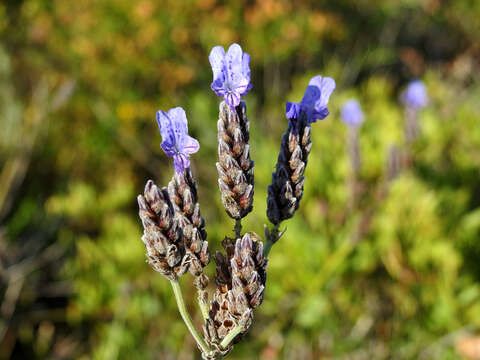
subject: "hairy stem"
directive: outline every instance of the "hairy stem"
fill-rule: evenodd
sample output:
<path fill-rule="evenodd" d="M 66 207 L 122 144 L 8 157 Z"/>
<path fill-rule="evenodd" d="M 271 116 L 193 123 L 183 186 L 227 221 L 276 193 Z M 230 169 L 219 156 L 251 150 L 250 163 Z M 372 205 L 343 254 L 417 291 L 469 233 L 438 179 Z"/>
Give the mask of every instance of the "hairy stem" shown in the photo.
<path fill-rule="evenodd" d="M 182 318 L 191 334 L 201 349 L 203 353 L 211 353 L 211 350 L 202 337 L 194 325 L 192 320 L 187 310 L 183 297 L 182 291 L 179 284 L 178 279 L 170 280 L 172 286 L 177 305 Z"/>

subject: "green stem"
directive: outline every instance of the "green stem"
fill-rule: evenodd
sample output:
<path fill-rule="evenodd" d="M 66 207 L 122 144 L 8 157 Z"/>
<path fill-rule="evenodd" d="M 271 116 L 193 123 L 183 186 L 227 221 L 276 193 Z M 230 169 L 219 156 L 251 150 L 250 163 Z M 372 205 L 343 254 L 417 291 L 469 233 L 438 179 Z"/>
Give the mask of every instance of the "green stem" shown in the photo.
<path fill-rule="evenodd" d="M 236 224 L 235 222 L 234 230 L 236 238 L 238 238 L 240 237 L 242 228 L 241 219 L 236 219 Z"/>
<path fill-rule="evenodd" d="M 178 279 L 173 279 L 175 280 L 170 280 L 179 311 L 182 317 L 182 318 L 191 334 L 201 349 L 203 353 L 207 353 L 208 355 L 212 351 L 206 343 L 194 325 L 192 320 L 188 312 L 184 301 L 183 296 Z"/>
<path fill-rule="evenodd" d="M 279 225 L 274 225 L 273 229 L 271 230 L 270 231 L 266 224 L 265 227 L 265 236 L 266 240 L 264 246 L 264 257 L 268 257 L 270 251 L 275 242 L 279 240 L 279 238 L 283 235 L 284 231 L 279 231 Z"/>
<path fill-rule="evenodd" d="M 271 249 L 273 245 L 273 242 L 269 239 L 271 238 L 267 237 L 264 247 L 264 257 L 267 258 Z"/>
<path fill-rule="evenodd" d="M 225 349 L 233 340 L 237 335 L 241 333 L 244 329 L 242 326 L 238 325 L 236 325 L 225 337 L 220 344 L 221 349 Z"/>

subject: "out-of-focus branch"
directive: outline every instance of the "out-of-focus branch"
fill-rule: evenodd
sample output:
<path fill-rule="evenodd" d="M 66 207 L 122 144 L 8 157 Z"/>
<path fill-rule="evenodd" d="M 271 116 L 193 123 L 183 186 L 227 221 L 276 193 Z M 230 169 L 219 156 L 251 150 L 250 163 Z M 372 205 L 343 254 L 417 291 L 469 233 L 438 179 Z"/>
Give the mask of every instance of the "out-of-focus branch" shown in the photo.
<path fill-rule="evenodd" d="M 54 261 L 62 256 L 66 249 L 58 243 L 55 243 L 44 249 L 40 254 L 37 253 L 7 268 L 2 269 L 3 277 L 7 279 L 7 285 L 4 297 L 0 307 L 0 343 L 1 345 L 8 329 L 11 320 L 16 308 L 17 302 L 19 298 L 26 278 L 29 274 L 45 265 Z"/>
<path fill-rule="evenodd" d="M 74 80 L 67 80 L 57 89 L 53 95 L 49 98 L 50 91 L 46 80 L 44 79 L 38 85 L 33 93 L 31 104 L 26 109 L 23 114 L 22 130 L 20 132 L 18 142 L 18 147 L 7 160 L 0 173 L 0 222 L 3 220 L 11 208 L 15 194 L 23 182 L 30 162 L 32 153 L 38 136 L 42 128 L 46 126 L 49 114 L 57 110 L 67 102 L 73 92 L 75 84 Z"/>

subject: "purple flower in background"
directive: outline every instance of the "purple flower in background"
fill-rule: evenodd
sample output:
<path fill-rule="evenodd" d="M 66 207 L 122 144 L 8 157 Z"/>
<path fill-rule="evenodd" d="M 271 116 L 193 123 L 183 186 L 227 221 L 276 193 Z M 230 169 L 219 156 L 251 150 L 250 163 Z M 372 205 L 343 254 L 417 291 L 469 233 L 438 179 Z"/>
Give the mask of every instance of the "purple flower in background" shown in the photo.
<path fill-rule="evenodd" d="M 303 98 L 300 103 L 287 102 L 286 107 L 286 117 L 289 119 L 296 119 L 300 117 L 301 112 L 305 113 L 309 122 L 312 123 L 317 121 L 315 120 L 321 120 L 327 117 L 329 113 L 327 106 L 330 97 L 335 88 L 335 81 L 331 78 L 319 75 L 312 78 L 307 87 Z"/>
<path fill-rule="evenodd" d="M 411 81 L 407 87 L 401 95 L 401 100 L 403 104 L 407 107 L 412 109 L 417 110 L 421 109 L 427 106 L 429 100 L 427 93 L 426 88 L 423 82 L 419 80 Z"/>
<path fill-rule="evenodd" d="M 213 81 L 210 88 L 219 96 L 223 97 L 226 103 L 233 108 L 240 104 L 241 96 L 244 96 L 253 87 L 250 83 L 250 70 L 249 66 L 250 58 L 249 54 L 243 52 L 239 44 L 233 43 L 225 54 L 223 46 L 216 46 L 210 51 L 209 59 L 213 73 Z"/>
<path fill-rule="evenodd" d="M 347 125 L 352 126 L 358 126 L 362 124 L 364 120 L 364 115 L 361 109 L 361 107 L 358 101 L 354 99 L 349 99 L 343 106 L 341 112 L 341 118 L 343 122 Z"/>
<path fill-rule="evenodd" d="M 170 109 L 167 114 L 166 112 L 159 110 L 156 115 L 156 116 L 162 138 L 161 146 L 166 155 L 173 158 L 174 166 L 176 172 L 181 173 L 190 166 L 189 155 L 198 151 L 199 147 L 200 147 L 198 141 L 188 135 L 187 118 L 184 110 L 180 107 Z"/>

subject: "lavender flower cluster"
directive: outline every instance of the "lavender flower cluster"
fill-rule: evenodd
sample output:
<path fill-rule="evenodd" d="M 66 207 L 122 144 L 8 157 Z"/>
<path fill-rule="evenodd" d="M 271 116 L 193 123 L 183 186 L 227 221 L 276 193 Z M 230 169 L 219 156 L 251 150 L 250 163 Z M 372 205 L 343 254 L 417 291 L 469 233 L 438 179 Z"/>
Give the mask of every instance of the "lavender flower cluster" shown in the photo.
<path fill-rule="evenodd" d="M 300 102 L 287 102 L 285 115 L 288 121 L 286 130 L 282 137 L 277 161 L 268 190 L 267 207 L 267 217 L 272 226 L 265 226 L 265 242 L 254 232 L 242 232 L 241 220 L 252 211 L 254 192 L 254 162 L 250 156 L 250 127 L 246 105 L 242 98 L 252 89 L 249 54 L 243 52 L 239 44 L 232 44 L 225 53 L 224 47 L 217 46 L 212 49 L 209 58 L 213 74 L 211 88 L 222 100 L 219 106 L 218 133 L 218 183 L 222 202 L 226 212 L 234 221 L 234 237 L 226 236 L 222 242 L 223 252 L 217 250 L 213 257 L 216 264 L 215 289 L 212 298 L 208 291 L 209 280 L 204 270 L 211 258 L 205 227 L 205 219 L 201 216 L 197 185 L 190 167 L 190 156 L 200 150 L 199 142 L 188 134 L 187 113 L 179 106 L 166 112 L 159 110 L 156 117 L 162 139 L 161 148 L 173 160 L 174 174 L 168 186 L 160 188 L 151 180 L 147 182 L 143 195 L 138 195 L 139 214 L 143 224 L 144 232 L 142 238 L 146 248 L 148 261 L 154 270 L 162 274 L 171 282 L 180 313 L 202 353 L 203 359 L 214 359 L 227 354 L 249 329 L 253 320 L 253 310 L 262 303 L 267 279 L 267 258 L 271 248 L 283 233 L 279 227 L 282 222 L 294 216 L 302 198 L 305 179 L 304 175 L 312 145 L 311 137 L 312 124 L 329 116 L 328 103 L 336 85 L 332 78 L 319 75 L 311 79 Z M 177 278 L 189 271 L 194 277 L 194 284 L 198 293 L 198 303 L 204 319 L 203 336 L 196 329 L 186 309 Z M 344 106 L 341 113 L 342 121 L 350 127 L 357 129 L 364 122 L 364 115 L 357 100 L 350 100 Z M 421 83 L 411 85 L 402 97 L 405 104 L 415 110 L 427 104 L 426 95 Z"/>

